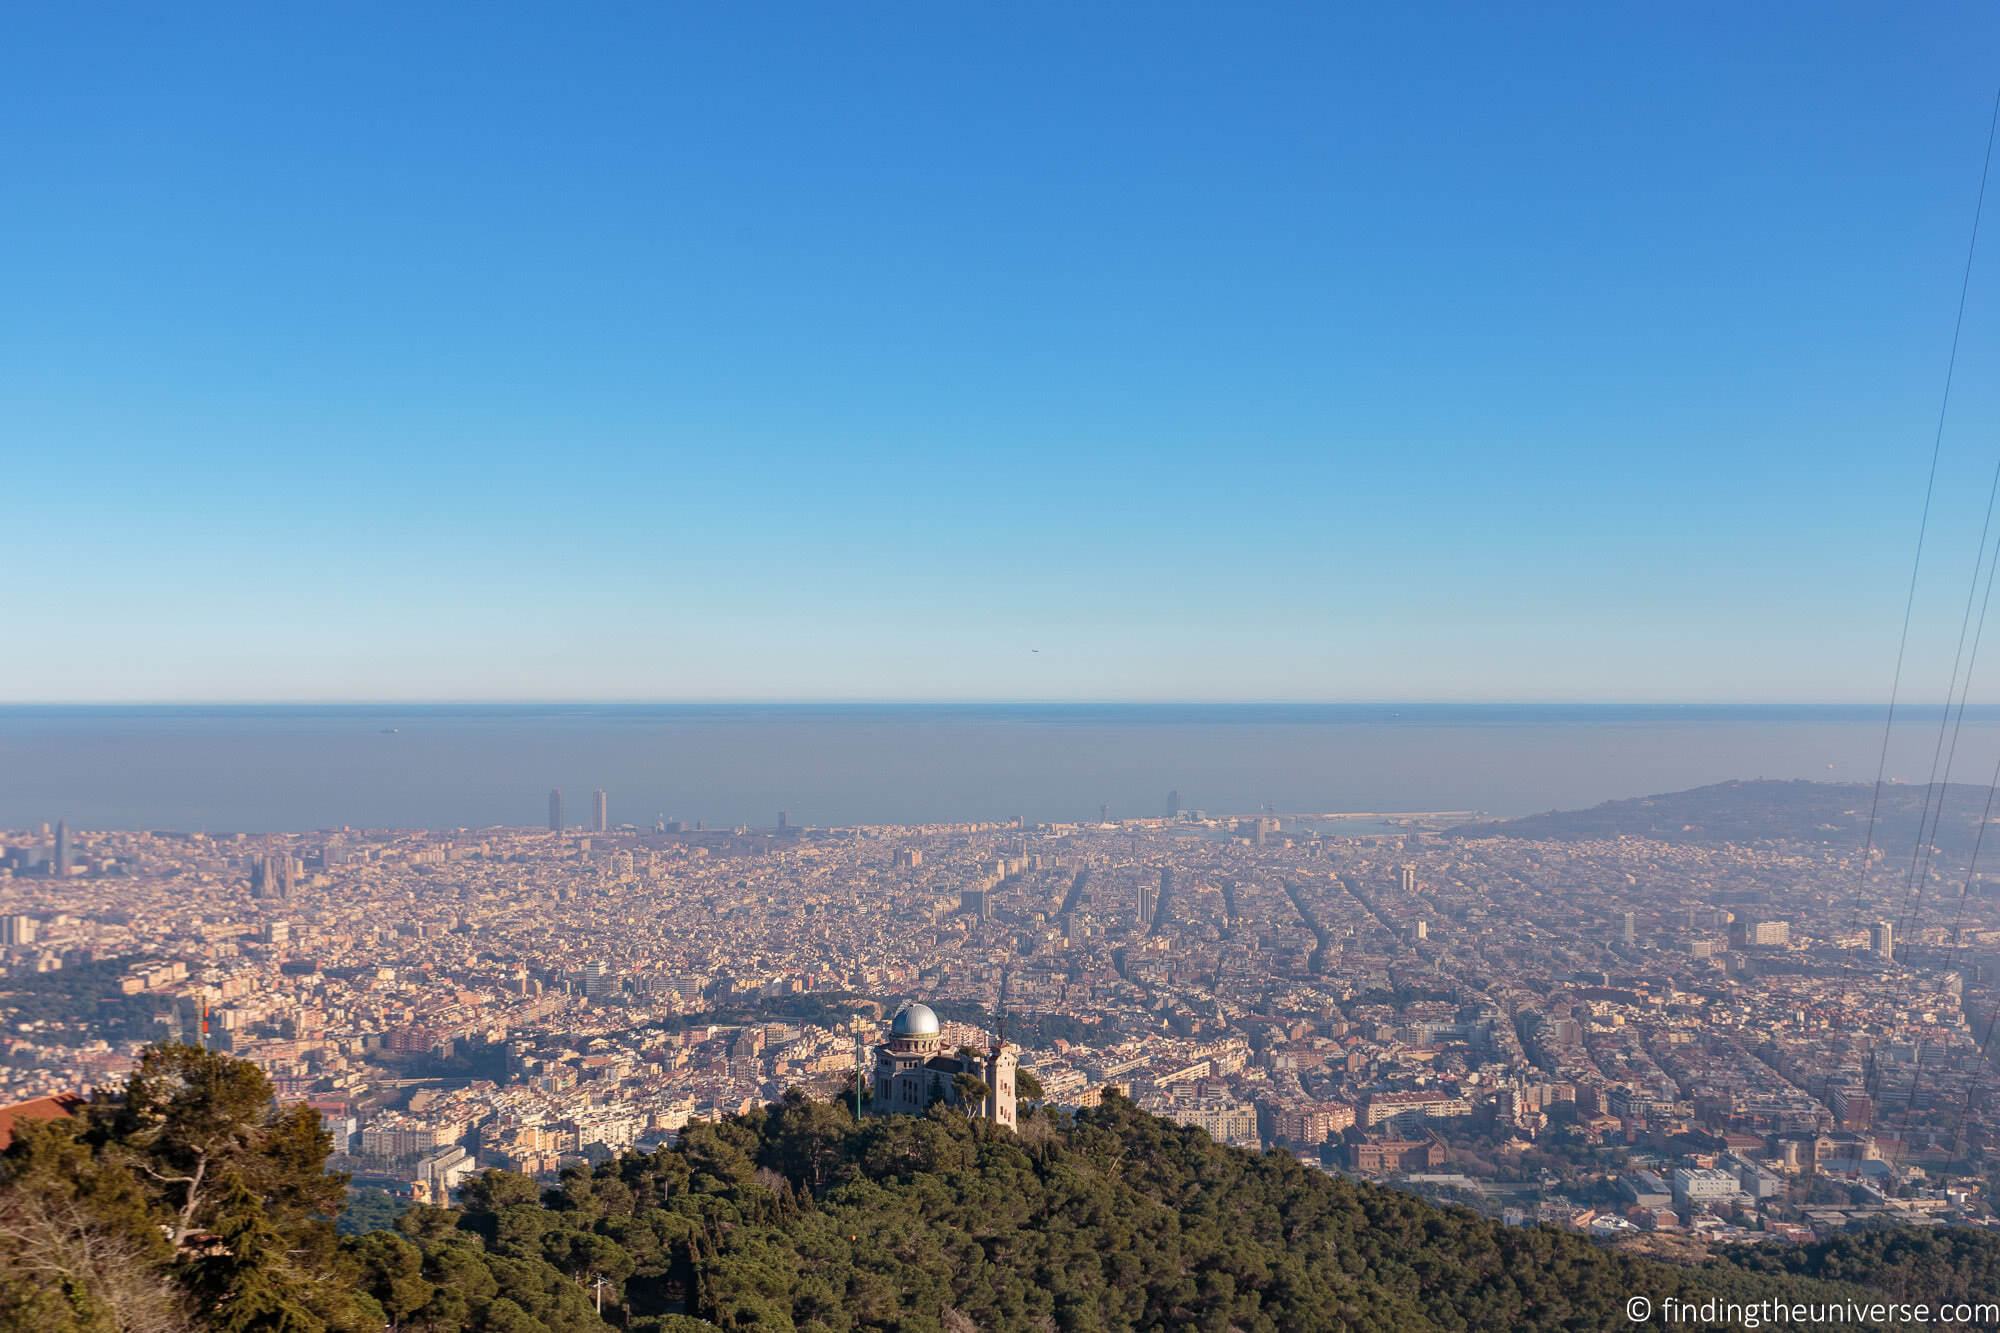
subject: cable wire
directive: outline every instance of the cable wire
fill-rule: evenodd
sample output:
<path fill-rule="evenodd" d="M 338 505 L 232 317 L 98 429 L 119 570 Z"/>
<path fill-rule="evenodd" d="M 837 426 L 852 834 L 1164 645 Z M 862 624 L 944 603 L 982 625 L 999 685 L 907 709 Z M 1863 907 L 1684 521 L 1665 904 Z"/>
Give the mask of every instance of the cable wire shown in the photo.
<path fill-rule="evenodd" d="M 1857 892 L 1864 896 L 1879 812 L 1880 798 L 1903 672 L 1916 593 L 1920 579 L 1924 547 L 1935 494 L 1935 486 L 1943 432 L 1948 415 L 1978 241 L 1989 184 L 1996 132 L 2000 130 L 2000 88 L 1996 88 L 1984 149 L 1972 223 L 1964 260 L 1940 404 L 1934 428 L 1933 445 L 1901 630 L 1866 832 L 1858 867 Z M 1917 833 L 1921 841 L 1925 816 L 1921 813 Z M 1873 1043 L 1871 1039 L 1867 1063 L 1873 1068 Z M 1924 810 L 1928 810 L 1929 791 L 1927 785 Z"/>

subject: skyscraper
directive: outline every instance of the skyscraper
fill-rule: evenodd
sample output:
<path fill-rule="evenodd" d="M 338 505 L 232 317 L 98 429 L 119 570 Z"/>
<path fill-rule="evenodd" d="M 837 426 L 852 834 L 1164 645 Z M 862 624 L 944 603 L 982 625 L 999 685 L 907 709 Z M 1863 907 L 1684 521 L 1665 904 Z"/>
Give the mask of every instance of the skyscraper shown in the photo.
<path fill-rule="evenodd" d="M 1167 816 L 1170 820 L 1176 818 L 1180 812 L 1181 806 L 1181 799 L 1180 794 L 1176 788 L 1168 793 L 1167 802 Z"/>
<path fill-rule="evenodd" d="M 784 833 L 788 828 L 788 812 L 782 810 L 778 812 L 776 828 L 779 833 Z"/>
<path fill-rule="evenodd" d="M 51 867 L 51 873 L 57 876 L 67 876 L 71 873 L 72 854 L 66 821 L 61 819 L 56 824 L 54 838 L 54 852 Z"/>
<path fill-rule="evenodd" d="M 1623 913 L 1621 931 L 1621 942 L 1626 946 L 1632 946 L 1635 942 L 1635 915 L 1633 911 L 1628 910 Z"/>
<path fill-rule="evenodd" d="M 1398 882 L 1400 890 L 1405 893 L 1415 893 L 1417 889 L 1417 871 L 1415 866 L 1411 864 L 1403 864 L 1398 870 Z"/>
<path fill-rule="evenodd" d="M 1894 955 L 1893 924 L 1886 920 L 1879 920 L 1872 925 L 1869 932 L 1870 950 L 1884 959 L 1893 959 Z"/>
<path fill-rule="evenodd" d="M 548 825 L 550 832 L 560 834 L 564 829 L 563 797 L 560 787 L 550 790 L 548 808 Z"/>
<path fill-rule="evenodd" d="M 606 790 L 601 788 L 594 791 L 593 830 L 597 832 L 608 832 L 608 796 Z"/>

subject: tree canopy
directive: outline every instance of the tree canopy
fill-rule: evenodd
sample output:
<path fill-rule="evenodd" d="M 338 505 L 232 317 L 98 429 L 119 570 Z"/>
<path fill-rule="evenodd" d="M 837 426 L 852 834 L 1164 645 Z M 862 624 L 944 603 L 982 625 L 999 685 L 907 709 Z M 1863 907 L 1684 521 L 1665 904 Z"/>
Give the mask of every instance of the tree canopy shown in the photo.
<path fill-rule="evenodd" d="M 1636 1258 L 1548 1228 L 1514 1228 L 1270 1155 L 1230 1149 L 1115 1098 L 1072 1117 L 1032 1110 L 1014 1134 L 940 1104 L 927 1115 L 854 1118 L 847 1104 L 796 1095 L 721 1124 L 691 1124 L 673 1147 L 568 1168 L 552 1183 L 492 1170 L 469 1181 L 456 1208 L 377 1209 L 394 1227 L 339 1234 L 345 1181 L 323 1172 L 328 1143 L 309 1109 L 277 1106 L 256 1069 L 191 1047 L 150 1050 L 124 1091 L 73 1120 L 26 1125 L 0 1163 L 0 1329 L 145 1333 L 239 1330 L 471 1333 L 523 1330 L 1048 1330 L 1589 1329 L 1624 1326 L 1628 1297 L 1699 1299 L 1990 1298 L 2000 1266 L 2000 1240 L 1961 1230 L 1885 1232 L 1691 1267 Z"/>

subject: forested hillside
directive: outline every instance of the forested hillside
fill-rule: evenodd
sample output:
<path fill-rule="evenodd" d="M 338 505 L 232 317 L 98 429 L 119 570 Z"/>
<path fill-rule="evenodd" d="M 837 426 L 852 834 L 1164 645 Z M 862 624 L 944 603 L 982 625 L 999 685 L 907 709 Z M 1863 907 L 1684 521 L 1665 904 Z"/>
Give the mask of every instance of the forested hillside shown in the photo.
<path fill-rule="evenodd" d="M 1921 1280 L 1937 1294 L 1989 1288 L 2000 1247 L 1985 1235 L 1903 1235 L 1796 1251 L 1757 1265 L 1672 1266 L 1613 1253 L 1567 1233 L 1507 1227 L 1266 1155 L 1230 1150 L 1115 1099 L 1074 1119 L 1036 1112 L 1017 1136 L 936 1108 L 930 1117 L 853 1120 L 846 1106 L 794 1097 L 736 1122 L 691 1126 L 678 1147 L 570 1171 L 552 1188 L 498 1171 L 477 1178 L 457 1209 L 412 1208 L 388 1231 L 341 1237 L 331 1224 L 343 1183 L 322 1173 L 328 1142 L 308 1109 L 273 1109 L 263 1076 L 248 1066 L 181 1046 L 151 1052 L 123 1097 L 74 1120 L 25 1126 L 0 1165 L 0 1327 L 41 1330 L 284 1330 L 777 1329 L 1587 1329 L 1624 1327 L 1629 1296 L 1827 1299 Z"/>

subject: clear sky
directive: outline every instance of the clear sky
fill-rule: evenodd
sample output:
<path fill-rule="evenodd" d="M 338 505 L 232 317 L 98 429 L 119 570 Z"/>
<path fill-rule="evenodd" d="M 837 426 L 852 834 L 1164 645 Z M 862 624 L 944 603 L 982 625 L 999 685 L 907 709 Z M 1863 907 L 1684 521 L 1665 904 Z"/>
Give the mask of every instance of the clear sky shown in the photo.
<path fill-rule="evenodd" d="M 0 700 L 697 698 L 1874 700 L 1885 696 L 2000 52 L 2000 11 L 1983 4 L 1459 6 L 641 4 L 12 6 L 0 34 Z M 2000 207 L 1976 269 L 1908 688 L 1941 696 L 2000 422 Z"/>

